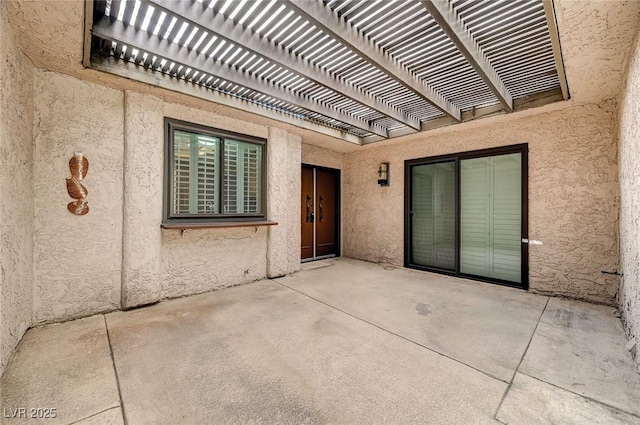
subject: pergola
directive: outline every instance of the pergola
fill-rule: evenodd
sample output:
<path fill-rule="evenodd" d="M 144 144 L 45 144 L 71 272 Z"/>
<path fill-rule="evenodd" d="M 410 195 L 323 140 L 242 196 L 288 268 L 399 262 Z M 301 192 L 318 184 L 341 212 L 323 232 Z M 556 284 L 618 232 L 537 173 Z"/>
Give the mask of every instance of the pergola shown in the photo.
<path fill-rule="evenodd" d="M 485 1 L 473 0 L 187 0 L 98 0 L 87 4 L 87 30 L 85 34 L 85 66 L 215 101 L 223 97 L 227 103 L 241 109 L 249 103 L 260 106 L 254 112 L 357 144 L 365 144 L 492 115 L 506 113 L 569 98 L 552 0 Z"/>

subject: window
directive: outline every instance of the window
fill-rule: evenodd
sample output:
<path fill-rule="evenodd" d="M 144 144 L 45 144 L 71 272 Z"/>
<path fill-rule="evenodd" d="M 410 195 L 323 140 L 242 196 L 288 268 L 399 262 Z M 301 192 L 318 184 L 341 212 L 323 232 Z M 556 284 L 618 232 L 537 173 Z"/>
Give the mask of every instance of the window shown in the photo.
<path fill-rule="evenodd" d="M 491 282 L 524 288 L 528 285 L 527 242 L 527 174 L 528 148 L 526 144 L 405 161 L 405 265 L 409 267 L 468 277 Z"/>
<path fill-rule="evenodd" d="M 170 119 L 165 119 L 167 150 L 165 169 L 165 205 L 164 222 L 242 221 L 265 220 L 265 155 L 266 145 L 264 140 Z"/>

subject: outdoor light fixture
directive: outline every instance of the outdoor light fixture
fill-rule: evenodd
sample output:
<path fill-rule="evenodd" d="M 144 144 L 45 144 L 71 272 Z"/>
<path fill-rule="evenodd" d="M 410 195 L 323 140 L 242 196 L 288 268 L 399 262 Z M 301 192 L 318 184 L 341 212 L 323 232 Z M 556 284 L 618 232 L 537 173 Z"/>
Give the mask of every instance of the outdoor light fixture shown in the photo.
<path fill-rule="evenodd" d="M 389 162 L 379 163 L 378 174 L 378 184 L 381 186 L 388 186 L 389 184 Z"/>

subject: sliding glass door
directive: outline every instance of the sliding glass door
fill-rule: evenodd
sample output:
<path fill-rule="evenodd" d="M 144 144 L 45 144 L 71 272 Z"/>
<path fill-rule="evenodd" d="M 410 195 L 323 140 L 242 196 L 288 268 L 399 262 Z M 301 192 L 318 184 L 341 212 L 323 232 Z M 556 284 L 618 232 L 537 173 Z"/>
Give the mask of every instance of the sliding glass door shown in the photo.
<path fill-rule="evenodd" d="M 456 244 L 455 233 L 455 161 L 448 161 L 440 163 L 418 165 L 412 168 L 412 198 L 411 212 L 414 231 L 411 235 L 411 259 L 412 263 L 419 264 L 434 268 L 446 270 L 455 270 L 455 250 Z"/>
<path fill-rule="evenodd" d="M 460 273 L 508 281 L 521 284 L 522 209 L 521 204 L 521 153 L 514 153 L 481 158 L 460 160 L 461 173 L 460 222 Z"/>
<path fill-rule="evenodd" d="M 406 161 L 406 197 L 405 266 L 464 276 L 520 287 L 527 288 L 527 249 L 523 242 L 527 239 L 526 204 L 527 148 L 525 144 L 511 147 L 459 154 L 450 156 Z"/>

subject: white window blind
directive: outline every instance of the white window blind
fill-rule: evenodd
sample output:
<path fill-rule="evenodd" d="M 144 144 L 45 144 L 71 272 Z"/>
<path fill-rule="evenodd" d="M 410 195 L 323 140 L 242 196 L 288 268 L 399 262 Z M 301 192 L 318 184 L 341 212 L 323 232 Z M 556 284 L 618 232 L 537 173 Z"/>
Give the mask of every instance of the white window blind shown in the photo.
<path fill-rule="evenodd" d="M 172 181 L 171 186 L 173 198 L 170 205 L 172 216 L 186 215 L 190 216 L 205 215 L 217 216 L 251 214 L 262 214 L 263 166 L 263 144 L 247 142 L 182 130 L 173 129 Z"/>
<path fill-rule="evenodd" d="M 239 148 L 238 143 L 225 143 L 225 149 L 224 154 L 225 158 L 224 177 L 225 186 L 224 197 L 224 212 L 227 214 L 237 214 L 239 211 L 238 205 L 239 201 L 238 186 L 238 180 L 243 178 L 240 174 L 243 170 L 243 167 L 239 166 Z"/>
<path fill-rule="evenodd" d="M 411 207 L 412 233 L 411 238 L 412 254 L 411 263 L 448 270 L 455 270 L 455 161 L 441 163 L 421 165 L 412 167 L 412 203 Z"/>
<path fill-rule="evenodd" d="M 460 270 L 463 273 L 521 283 L 521 153 L 489 157 L 461 160 L 461 233 Z"/>
<path fill-rule="evenodd" d="M 206 136 L 197 135 L 197 156 L 198 166 L 196 183 L 197 185 L 197 194 L 196 209 L 197 213 L 204 213 L 215 214 L 219 212 L 219 207 L 217 197 L 219 190 L 219 186 L 218 159 L 220 139 Z"/>
<path fill-rule="evenodd" d="M 260 192 L 262 173 L 262 147 L 258 145 L 226 139 L 224 147 L 225 163 L 225 213 L 230 214 L 238 214 L 259 213 L 261 209 L 261 200 Z"/>
<path fill-rule="evenodd" d="M 214 214 L 218 212 L 218 207 L 216 199 L 219 184 L 218 167 L 218 156 L 220 140 L 217 138 L 176 130 L 174 136 L 174 214 Z"/>

